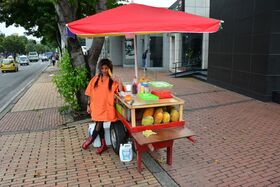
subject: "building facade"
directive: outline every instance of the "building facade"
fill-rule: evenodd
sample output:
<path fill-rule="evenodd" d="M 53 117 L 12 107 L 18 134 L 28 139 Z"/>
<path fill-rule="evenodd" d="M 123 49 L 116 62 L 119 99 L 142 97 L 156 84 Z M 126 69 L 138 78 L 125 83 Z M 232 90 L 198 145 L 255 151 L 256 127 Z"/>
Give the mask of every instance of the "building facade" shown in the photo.
<path fill-rule="evenodd" d="M 252 97 L 265 101 L 278 100 L 280 102 L 279 98 L 277 99 L 277 93 L 279 97 L 280 88 L 280 4 L 280 0 L 254 0 L 244 1 L 238 0 L 234 1 L 230 0 L 211 0 L 211 12 L 210 16 L 215 18 L 224 20 L 223 29 L 216 33 L 210 35 L 209 46 L 208 81 L 215 84 Z"/>

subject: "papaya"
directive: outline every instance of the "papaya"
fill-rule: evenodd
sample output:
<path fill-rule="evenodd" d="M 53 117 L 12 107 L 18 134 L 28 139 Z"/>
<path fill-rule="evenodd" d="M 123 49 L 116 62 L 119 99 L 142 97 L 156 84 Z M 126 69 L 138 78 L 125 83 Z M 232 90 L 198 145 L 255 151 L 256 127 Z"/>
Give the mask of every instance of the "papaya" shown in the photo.
<path fill-rule="evenodd" d="M 161 113 L 159 112 L 163 113 L 163 109 L 160 107 L 158 108 L 156 108 L 154 112 L 154 118 L 156 114 L 157 116 L 157 113 Z"/>
<path fill-rule="evenodd" d="M 179 113 L 176 109 L 172 109 L 170 115 L 170 120 L 173 122 L 179 121 Z"/>
<path fill-rule="evenodd" d="M 141 119 L 143 120 L 141 121 L 142 125 L 147 126 L 148 125 L 152 125 L 154 122 L 154 118 L 151 116 L 147 116 Z"/>
<path fill-rule="evenodd" d="M 163 116 L 163 112 L 159 112 L 155 114 L 154 115 L 154 124 L 160 124 L 162 122 Z"/>
<path fill-rule="evenodd" d="M 153 116 L 154 112 L 154 108 L 152 106 L 151 108 L 147 108 L 144 110 L 142 118 L 144 118 L 148 116 Z"/>
<path fill-rule="evenodd" d="M 162 122 L 165 123 L 171 122 L 170 121 L 170 114 L 169 113 L 165 111 L 164 113 L 163 111 L 163 118 Z"/>

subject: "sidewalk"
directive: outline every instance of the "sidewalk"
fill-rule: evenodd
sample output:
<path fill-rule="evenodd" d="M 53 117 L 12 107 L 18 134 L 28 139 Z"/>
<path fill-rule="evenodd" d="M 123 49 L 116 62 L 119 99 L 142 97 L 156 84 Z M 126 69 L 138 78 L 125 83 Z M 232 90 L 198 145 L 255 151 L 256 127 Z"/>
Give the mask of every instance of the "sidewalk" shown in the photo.
<path fill-rule="evenodd" d="M 280 186 L 280 105 L 273 103 L 264 103 L 192 78 L 170 78 L 166 72 L 154 73 L 150 71 L 149 75 L 159 80 L 163 80 L 175 85 L 173 90 L 175 94 L 186 101 L 184 108 L 184 118 L 188 127 L 197 133 L 197 143 L 193 144 L 185 139 L 175 141 L 173 152 L 173 166 L 165 165 L 165 150 L 156 151 L 145 156 L 142 173 L 137 172 L 136 159 L 128 163 L 122 163 L 111 148 L 100 156 L 96 155 L 94 147 L 87 151 L 81 150 L 81 145 L 87 135 L 87 121 L 73 122 L 58 113 L 58 107 L 63 106 L 63 100 L 58 94 L 51 80 L 51 76 L 57 69 L 53 67 L 48 67 L 41 76 L 16 104 L 11 112 L 7 113 L 0 121 L 0 186 L 119 186 L 162 186 L 166 180 L 161 179 L 170 177 L 170 183 L 164 186 L 176 185 L 189 187 L 228 186 Z M 114 67 L 114 74 L 121 76 L 123 81 L 129 81 L 133 79 L 134 68 L 126 68 Z M 155 163 L 146 161 L 152 156 Z"/>

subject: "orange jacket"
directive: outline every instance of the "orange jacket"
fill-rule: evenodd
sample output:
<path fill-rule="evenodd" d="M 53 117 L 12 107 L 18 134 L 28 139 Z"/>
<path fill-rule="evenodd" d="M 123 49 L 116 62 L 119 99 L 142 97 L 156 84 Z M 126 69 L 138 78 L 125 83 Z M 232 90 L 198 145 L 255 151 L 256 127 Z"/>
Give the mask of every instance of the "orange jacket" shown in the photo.
<path fill-rule="evenodd" d="M 112 122 L 117 120 L 117 118 L 114 103 L 114 94 L 117 93 L 118 89 L 118 82 L 114 81 L 114 82 L 110 91 L 108 87 L 109 78 L 103 81 L 102 82 L 100 77 L 98 84 L 99 85 L 95 88 L 94 89 L 94 85 L 98 77 L 99 76 L 94 76 L 89 83 L 84 94 L 90 97 L 90 103 L 91 117 L 93 121 L 110 121 Z"/>

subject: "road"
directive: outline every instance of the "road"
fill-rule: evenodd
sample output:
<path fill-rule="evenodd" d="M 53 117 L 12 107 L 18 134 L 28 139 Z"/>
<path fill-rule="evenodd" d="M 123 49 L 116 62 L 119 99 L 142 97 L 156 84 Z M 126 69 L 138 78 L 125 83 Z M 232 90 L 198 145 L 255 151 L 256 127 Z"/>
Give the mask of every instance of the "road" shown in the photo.
<path fill-rule="evenodd" d="M 34 63 L 30 63 L 30 65 L 26 66 L 19 66 L 19 70 L 18 72 L 14 72 L 0 73 L 0 113 L 21 93 L 24 89 L 34 81 L 49 64 L 49 62 L 42 62 L 41 61 Z"/>

